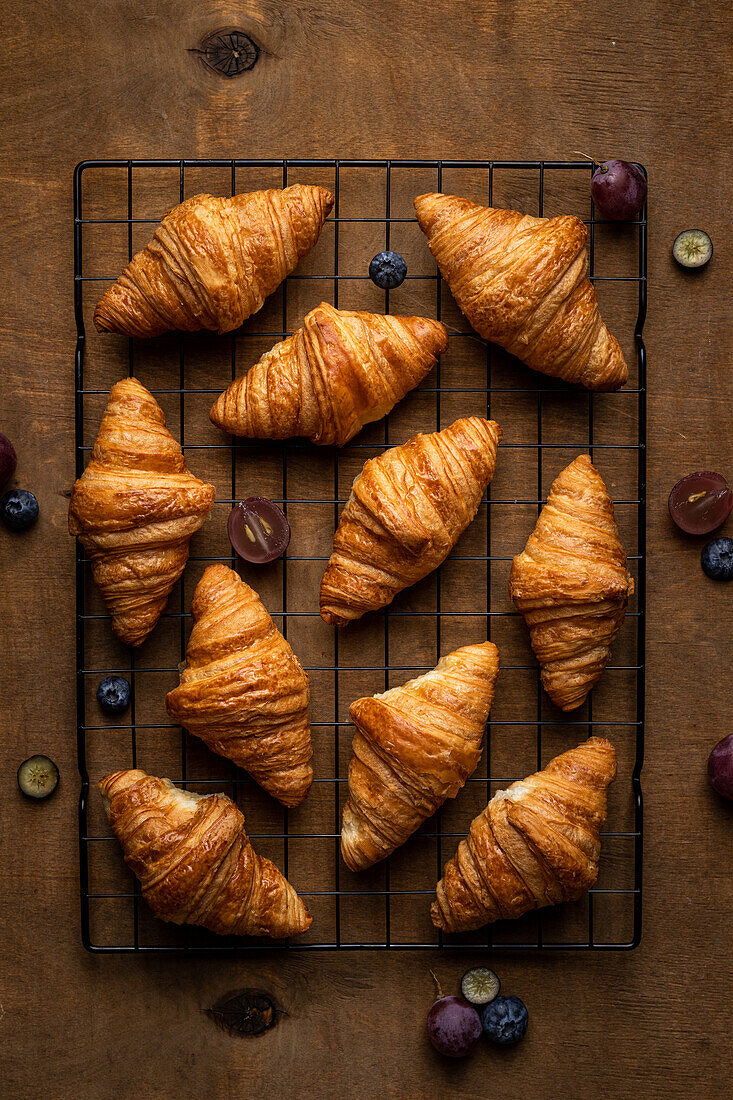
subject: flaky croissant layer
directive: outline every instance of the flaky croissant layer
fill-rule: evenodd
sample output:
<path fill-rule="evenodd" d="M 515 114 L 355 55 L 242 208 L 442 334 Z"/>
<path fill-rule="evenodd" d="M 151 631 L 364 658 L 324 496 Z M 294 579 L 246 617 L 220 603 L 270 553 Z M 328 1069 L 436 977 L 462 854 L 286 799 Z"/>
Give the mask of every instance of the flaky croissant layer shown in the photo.
<path fill-rule="evenodd" d="M 460 419 L 441 431 L 426 435 L 420 434 L 368 461 L 352 486 L 351 495 L 341 515 L 334 538 L 334 548 L 321 583 L 320 600 L 321 617 L 328 623 L 341 626 L 391 602 L 396 594 L 429 574 L 443 562 L 457 541 L 474 518 L 495 469 L 497 448 L 502 436 L 500 425 L 475 416 Z"/>
<path fill-rule="evenodd" d="M 192 605 L 193 626 L 178 687 L 167 694 L 166 707 L 171 718 L 202 739 L 213 750 L 246 769 L 265 790 L 288 807 L 298 805 L 306 796 L 313 780 L 311 739 L 308 712 L 309 690 L 307 674 L 254 591 L 229 567 L 219 563 L 207 567 L 196 588 Z"/>
<path fill-rule="evenodd" d="M 587 277 L 587 229 L 581 220 L 568 214 L 547 219 L 484 206 L 456 196 L 433 193 L 415 198 L 418 223 L 428 238 L 429 247 L 462 312 L 482 338 L 496 342 L 536 371 L 596 390 L 615 390 L 627 381 L 628 371 L 620 346 L 600 318 L 595 290 Z"/>
<path fill-rule="evenodd" d="M 295 185 L 282 189 L 265 190 L 224 198 L 199 193 L 168 211 L 147 247 L 135 255 L 117 281 L 104 294 L 95 308 L 94 321 L 98 330 L 149 338 L 170 331 L 214 330 L 222 334 L 234 330 L 261 307 L 266 299 L 315 244 L 334 200 L 330 192 L 320 187 Z"/>
<path fill-rule="evenodd" d="M 419 317 L 402 317 L 336 309 L 324 301 L 306 316 L 302 327 L 286 340 L 276 345 L 243 377 L 236 379 L 215 403 L 211 411 L 211 422 L 235 435 L 275 439 L 303 436 L 320 445 L 343 445 L 365 425 L 386 415 L 402 397 L 425 377 L 447 346 L 447 331 L 439 322 Z"/>
<path fill-rule="evenodd" d="M 552 485 L 546 502 L 523 552 L 513 560 L 510 576 L 510 593 L 518 611 L 522 613 L 529 628 L 532 647 L 541 667 L 541 681 L 550 698 L 564 711 L 580 707 L 608 664 L 613 642 L 625 618 L 629 598 L 634 592 L 634 582 L 626 568 L 626 555 L 619 538 L 611 499 L 603 480 L 587 455 L 581 455 L 558 475 Z"/>
<path fill-rule="evenodd" d="M 117 772 L 102 779 L 99 785 L 110 825 L 122 847 L 125 860 L 140 881 L 143 897 L 157 917 L 170 922 L 198 924 L 221 935 L 263 935 L 279 938 L 305 931 L 313 921 L 304 903 L 273 863 L 255 853 L 246 834 L 244 817 L 235 804 L 223 794 L 199 795 L 175 787 L 168 779 L 161 779 L 136 769 Z"/>
<path fill-rule="evenodd" d="M 356 728 L 348 776 L 348 797 L 342 814 L 341 852 L 347 866 L 354 871 L 363 870 L 391 853 L 450 797 L 455 797 L 479 763 L 484 730 L 493 698 L 499 666 L 498 651 L 491 642 L 463 647 L 441 658 L 436 668 L 398 687 L 380 694 L 356 700 L 350 707 L 350 716 Z"/>
<path fill-rule="evenodd" d="M 475 819 L 453 858 L 446 864 L 430 911 L 434 926 L 448 932 L 466 932 L 502 918 L 516 918 L 533 909 L 579 899 L 596 882 L 600 849 L 600 831 L 606 819 L 606 789 L 616 774 L 616 752 L 606 739 L 592 737 L 577 747 L 552 759 L 546 768 L 497 793 Z"/>
<path fill-rule="evenodd" d="M 138 646 L 156 625 L 171 591 L 186 565 L 191 535 L 200 528 L 214 503 L 215 489 L 189 473 L 180 446 L 166 428 L 164 413 L 151 394 L 133 377 L 113 385 L 88 466 L 73 487 L 69 509 L 69 531 L 81 541 L 90 558 L 93 577 L 109 609 L 115 634 L 125 643 Z"/>

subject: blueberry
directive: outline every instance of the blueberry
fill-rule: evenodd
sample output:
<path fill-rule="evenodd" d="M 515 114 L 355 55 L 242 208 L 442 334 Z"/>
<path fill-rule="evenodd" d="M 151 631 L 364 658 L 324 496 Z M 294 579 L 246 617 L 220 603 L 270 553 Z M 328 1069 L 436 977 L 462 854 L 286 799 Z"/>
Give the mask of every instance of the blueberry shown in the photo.
<path fill-rule="evenodd" d="M 20 531 L 28 528 L 36 522 L 39 512 L 39 507 L 36 497 L 29 491 L 21 489 L 12 489 L 4 494 L 0 500 L 0 518 L 5 525 L 12 530 Z"/>
<path fill-rule="evenodd" d="M 513 995 L 500 995 L 485 1007 L 482 1013 L 482 1022 L 485 1035 L 491 1041 L 500 1045 L 512 1045 L 520 1041 L 526 1033 L 528 1025 L 528 1011 L 522 1000 Z"/>
<path fill-rule="evenodd" d="M 101 680 L 97 690 L 97 699 L 102 709 L 107 713 L 117 714 L 122 712 L 129 706 L 131 691 L 129 682 L 122 676 L 107 676 Z"/>
<path fill-rule="evenodd" d="M 701 564 L 706 575 L 712 579 L 720 581 L 728 581 L 733 579 L 733 539 L 726 537 L 720 537 L 707 543 L 701 553 Z"/>
<path fill-rule="evenodd" d="M 403 257 L 395 251 L 382 251 L 371 260 L 369 267 L 369 275 L 373 282 L 382 289 L 388 290 L 398 287 L 405 279 L 407 272 L 407 266 Z"/>

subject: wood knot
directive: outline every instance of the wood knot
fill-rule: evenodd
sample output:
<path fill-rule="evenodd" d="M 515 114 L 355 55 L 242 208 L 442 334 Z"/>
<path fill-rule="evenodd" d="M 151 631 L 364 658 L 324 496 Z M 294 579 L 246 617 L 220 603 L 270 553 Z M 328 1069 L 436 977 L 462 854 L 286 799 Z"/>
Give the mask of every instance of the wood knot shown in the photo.
<path fill-rule="evenodd" d="M 198 55 L 205 66 L 227 78 L 233 78 L 253 69 L 259 59 L 261 50 L 258 44 L 243 30 L 234 28 L 214 31 L 203 38 L 199 48 L 194 48 L 187 51 Z"/>
<path fill-rule="evenodd" d="M 205 1010 L 206 1014 L 220 1027 L 231 1035 L 251 1037 L 260 1035 L 275 1026 L 283 1013 L 269 993 L 254 989 L 244 989 L 226 994 L 210 1008 Z"/>

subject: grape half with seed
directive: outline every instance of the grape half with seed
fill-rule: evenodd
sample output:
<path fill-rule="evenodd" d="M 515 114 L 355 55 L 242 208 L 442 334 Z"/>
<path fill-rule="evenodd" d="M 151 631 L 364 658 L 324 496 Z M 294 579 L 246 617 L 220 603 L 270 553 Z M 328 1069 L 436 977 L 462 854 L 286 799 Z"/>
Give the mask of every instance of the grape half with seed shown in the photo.
<path fill-rule="evenodd" d="M 499 994 L 501 986 L 499 978 L 493 970 L 483 967 L 477 967 L 466 972 L 461 981 L 461 993 L 466 1000 L 473 1005 L 480 1006 L 488 1004 Z"/>
<path fill-rule="evenodd" d="M 38 800 L 45 799 L 53 793 L 57 786 L 59 778 L 58 768 L 52 760 L 44 755 L 34 755 L 23 762 L 18 769 L 17 780 L 20 789 L 25 796 Z"/>
<path fill-rule="evenodd" d="M 234 549 L 241 558 L 253 563 L 262 564 L 270 562 L 281 556 L 288 547 L 291 535 L 290 525 L 283 511 L 269 499 L 262 497 L 250 497 L 240 502 L 233 507 L 228 519 L 228 536 Z"/>
<path fill-rule="evenodd" d="M 684 268 L 693 269 L 704 267 L 713 256 L 713 247 L 712 240 L 706 232 L 698 229 L 689 229 L 681 232 L 676 238 L 673 244 L 672 251 L 674 259 Z"/>
<path fill-rule="evenodd" d="M 671 490 L 668 501 L 668 507 L 671 518 L 680 529 L 689 534 L 696 535 L 708 534 L 721 526 L 733 509 L 733 495 L 722 475 L 712 471 L 701 471 L 688 475 L 677 482 Z"/>

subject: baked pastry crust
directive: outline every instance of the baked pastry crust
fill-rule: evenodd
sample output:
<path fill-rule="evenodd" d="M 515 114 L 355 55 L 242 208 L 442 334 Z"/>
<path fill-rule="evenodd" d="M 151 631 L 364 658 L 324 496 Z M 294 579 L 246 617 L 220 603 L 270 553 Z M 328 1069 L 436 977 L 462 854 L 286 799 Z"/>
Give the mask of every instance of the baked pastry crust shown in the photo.
<path fill-rule="evenodd" d="M 428 193 L 415 199 L 418 223 L 427 236 L 429 247 L 461 310 L 481 337 L 496 343 L 537 371 L 595 390 L 616 390 L 628 380 L 628 370 L 620 346 L 600 318 L 595 290 L 587 277 L 587 228 L 576 216 L 563 215 L 547 219 L 480 205 L 456 196 Z"/>
<path fill-rule="evenodd" d="M 475 516 L 484 493 L 495 472 L 497 449 L 502 433 L 499 424 L 475 416 L 460 419 L 441 431 L 426 435 L 420 434 L 366 462 L 355 482 L 334 536 L 334 548 L 321 583 L 320 600 L 321 617 L 328 623 L 341 626 L 391 602 L 397 593 L 426 576 L 441 564 Z"/>
<path fill-rule="evenodd" d="M 170 331 L 214 330 L 222 334 L 234 330 L 261 308 L 265 300 L 315 244 L 334 200 L 330 192 L 320 187 L 294 185 L 287 188 L 258 191 L 224 198 L 199 193 L 167 211 L 147 248 L 136 254 L 115 283 L 105 292 L 95 308 L 94 320 L 97 330 L 151 338 Z"/>
<path fill-rule="evenodd" d="M 496 794 L 472 823 L 468 834 L 445 866 L 443 877 L 436 886 L 437 899 L 431 906 L 431 919 L 437 928 L 451 932 L 469 931 L 502 918 L 517 918 L 532 909 L 579 899 L 597 880 L 601 830 L 606 819 L 607 805 L 606 789 L 616 774 L 616 749 L 605 739 L 594 737 L 553 759 L 546 768 Z"/>
<path fill-rule="evenodd" d="M 219 427 L 237 436 L 277 439 L 305 436 L 317 444 L 342 446 L 366 424 L 381 418 L 428 374 L 447 345 L 447 331 L 439 322 L 419 317 L 385 316 L 373 313 L 339 310 L 324 301 L 306 316 L 302 328 L 270 350 L 242 377 L 236 379 L 212 406 L 211 421 Z"/>
<path fill-rule="evenodd" d="M 167 430 L 163 411 L 150 393 L 133 377 L 113 385 L 88 466 L 73 487 L 69 509 L 69 531 L 80 539 L 91 560 L 92 575 L 110 611 L 114 631 L 121 640 L 132 647 L 141 644 L 157 623 L 171 590 L 183 571 L 188 558 L 190 537 L 200 528 L 215 502 L 215 488 L 189 473 L 180 446 Z"/>
<path fill-rule="evenodd" d="M 541 666 L 542 684 L 553 702 L 566 712 L 581 706 L 608 663 L 613 642 L 623 622 L 634 583 L 626 567 L 626 555 L 619 538 L 611 499 L 602 478 L 586 454 L 580 456 L 560 473 L 551 486 L 549 496 L 523 552 L 513 560 L 510 576 L 510 593 L 518 611 L 522 613 L 529 628 L 532 647 Z"/>
<path fill-rule="evenodd" d="M 444 656 L 433 670 L 384 693 L 356 700 L 350 707 L 350 716 L 356 728 L 348 776 L 349 788 L 342 819 L 341 852 L 346 865 L 353 871 L 363 870 L 389 855 L 415 832 L 449 798 L 454 798 L 475 770 L 480 758 L 484 731 L 492 703 L 499 666 L 498 648 L 489 642 L 466 646 Z"/>
<path fill-rule="evenodd" d="M 171 718 L 202 739 L 209 748 L 244 768 L 267 792 L 287 806 L 297 806 L 306 796 L 313 782 L 312 749 L 308 712 L 309 698 L 308 678 L 286 639 L 280 634 L 256 593 L 231 568 L 219 563 L 207 567 L 195 590 L 192 606 L 193 625 L 178 686 L 166 695 L 166 708 Z"/>
<path fill-rule="evenodd" d="M 178 924 L 187 923 L 199 925 L 221 935 L 252 935 L 279 938 L 301 933 L 313 923 L 305 904 L 274 864 L 254 851 L 246 834 L 244 817 L 233 801 L 223 794 L 200 795 L 174 787 L 169 779 L 161 779 L 136 769 L 116 772 L 101 779 L 99 786 L 110 825 L 122 847 L 125 860 L 140 882 L 144 899 L 158 918 Z"/>

